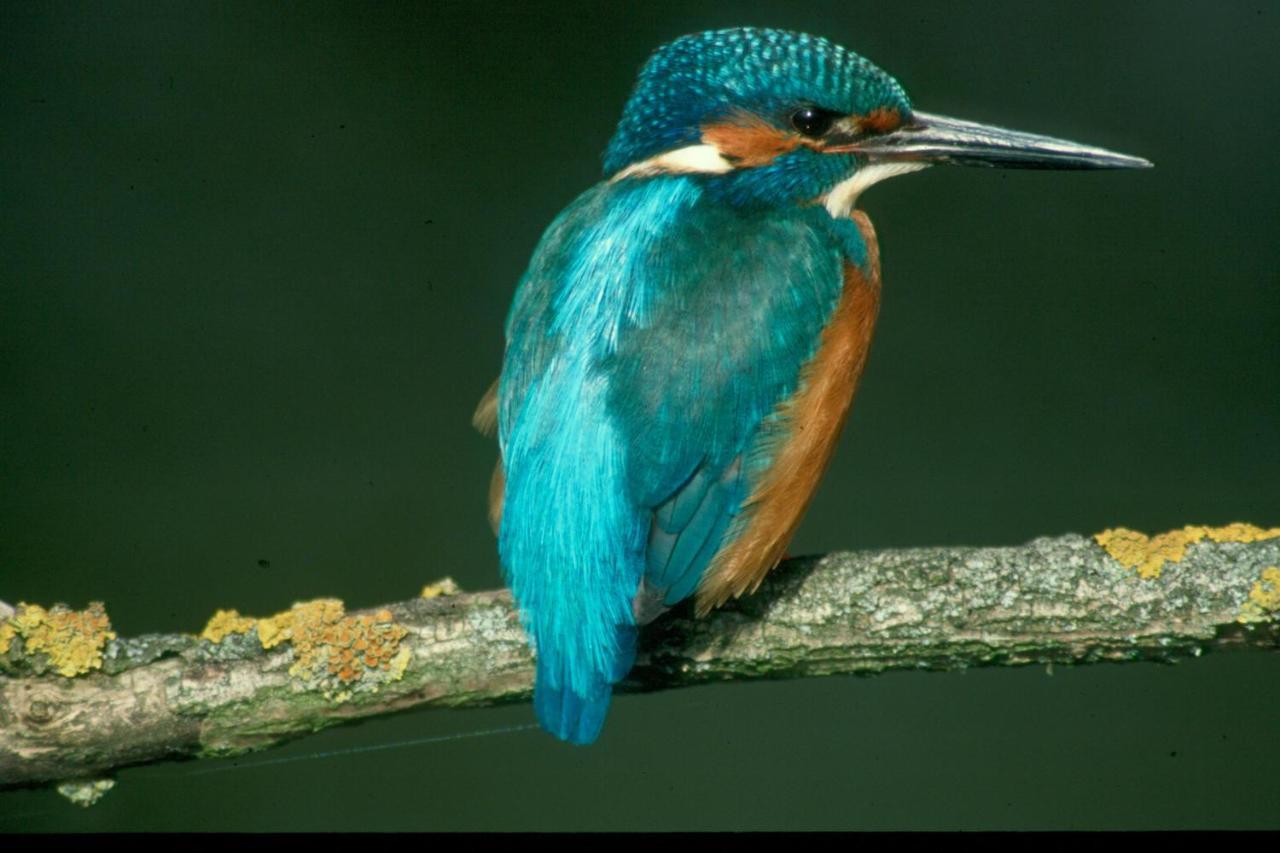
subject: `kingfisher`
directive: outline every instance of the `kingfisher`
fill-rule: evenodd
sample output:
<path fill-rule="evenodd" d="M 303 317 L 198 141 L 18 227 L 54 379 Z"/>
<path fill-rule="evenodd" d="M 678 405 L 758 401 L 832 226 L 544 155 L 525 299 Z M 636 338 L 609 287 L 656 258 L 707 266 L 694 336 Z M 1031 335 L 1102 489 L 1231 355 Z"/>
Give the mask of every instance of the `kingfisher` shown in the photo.
<path fill-rule="evenodd" d="M 634 664 L 639 627 L 691 596 L 699 615 L 754 589 L 782 558 L 836 445 L 868 356 L 882 291 L 877 240 L 870 219 L 854 206 L 863 190 L 887 178 L 941 164 L 1048 169 L 1144 168 L 1150 162 L 1108 150 L 914 110 L 900 83 L 866 59 L 821 37 L 773 29 L 737 28 L 686 35 L 658 49 L 644 64 L 603 158 L 603 179 L 567 206 L 543 233 L 516 291 L 506 322 L 502 372 L 476 409 L 475 425 L 498 436 L 500 456 L 490 484 L 489 508 L 504 572 L 536 656 L 534 707 L 541 726 L 563 740 L 586 745 L 599 736 L 615 685 Z"/>

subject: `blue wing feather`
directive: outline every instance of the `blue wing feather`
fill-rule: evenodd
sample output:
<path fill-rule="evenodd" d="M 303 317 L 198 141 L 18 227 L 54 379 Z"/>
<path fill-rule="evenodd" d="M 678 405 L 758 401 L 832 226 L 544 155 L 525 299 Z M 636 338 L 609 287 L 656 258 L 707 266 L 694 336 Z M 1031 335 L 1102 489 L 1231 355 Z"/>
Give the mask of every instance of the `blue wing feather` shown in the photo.
<path fill-rule="evenodd" d="M 672 533 L 682 530 L 688 523 L 701 504 L 705 495 L 713 483 L 714 478 L 708 475 L 707 469 L 700 464 L 694 471 L 686 483 L 670 498 L 655 509 L 655 521 L 664 531 Z"/>
<path fill-rule="evenodd" d="M 840 295 L 842 261 L 862 246 L 854 226 L 833 221 L 821 207 L 757 210 L 734 208 L 708 199 L 697 176 L 669 176 L 601 184 L 575 201 L 548 229 L 518 290 L 507 325 L 508 346 L 500 383 L 498 424 L 507 486 L 499 544 L 503 565 L 538 655 L 537 713 L 544 726 L 567 741 L 590 742 L 603 722 L 612 684 L 624 677 L 634 658 L 636 630 L 633 603 L 642 582 L 669 605 L 691 595 L 750 490 L 750 473 L 740 460 L 766 416 L 791 394 Z"/>
<path fill-rule="evenodd" d="M 655 512 L 647 546 L 646 585 L 664 591 L 663 603 L 670 607 L 692 594 L 711 559 L 718 550 L 734 514 L 746 496 L 740 461 L 736 460 L 722 472 L 703 466 Z"/>

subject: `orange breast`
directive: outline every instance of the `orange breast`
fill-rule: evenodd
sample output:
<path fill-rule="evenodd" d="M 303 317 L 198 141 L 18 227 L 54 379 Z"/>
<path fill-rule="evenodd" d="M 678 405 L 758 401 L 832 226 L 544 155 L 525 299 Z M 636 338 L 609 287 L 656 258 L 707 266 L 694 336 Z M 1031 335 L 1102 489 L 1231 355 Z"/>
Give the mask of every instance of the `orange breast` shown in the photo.
<path fill-rule="evenodd" d="M 772 463 L 744 504 L 743 521 L 730 531 L 731 540 L 713 559 L 697 591 L 697 611 L 702 615 L 732 597 L 754 590 L 783 556 L 829 462 L 847 415 L 867 358 L 880 302 L 879 248 L 874 229 L 863 211 L 851 214 L 867 245 L 866 271 L 852 264 L 845 265 L 843 293 L 823 334 L 817 352 L 803 370 L 797 392 L 775 411 L 790 431 L 774 452 Z"/>

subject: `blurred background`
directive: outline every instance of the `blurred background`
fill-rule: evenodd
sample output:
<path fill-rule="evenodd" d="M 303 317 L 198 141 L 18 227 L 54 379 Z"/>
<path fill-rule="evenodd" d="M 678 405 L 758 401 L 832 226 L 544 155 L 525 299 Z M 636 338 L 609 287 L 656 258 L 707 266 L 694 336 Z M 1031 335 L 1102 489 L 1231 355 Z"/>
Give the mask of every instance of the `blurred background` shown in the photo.
<path fill-rule="evenodd" d="M 875 187 L 861 199 L 881 234 L 885 296 L 874 352 L 844 440 L 791 552 L 949 544 L 995 545 L 1122 525 L 1154 533 L 1189 523 L 1280 523 L 1280 292 L 1277 271 L 1280 6 L 1274 3 L 836 3 L 4 4 L 0 20 L 0 600 L 106 604 L 117 632 L 197 631 L 219 606 L 263 616 L 316 596 L 338 596 L 355 608 L 406 598 L 445 574 L 474 591 L 502 583 L 483 506 L 495 448 L 468 426 L 473 406 L 499 370 L 504 312 L 534 244 L 555 213 L 599 178 L 599 159 L 639 66 L 654 47 L 688 31 L 747 24 L 809 30 L 859 51 L 896 76 L 922 109 L 1098 144 L 1154 160 L 1149 173 L 1029 173 L 937 168 Z M 532 721 L 530 706 L 408 713 L 327 732 L 239 764 L 169 764 L 126 770 L 101 804 L 81 811 L 48 790 L 0 792 L 0 829 L 715 829 L 1276 827 L 1280 655 L 1212 655 L 1182 664 L 1003 669 L 719 685 L 618 699 L 599 743 L 571 749 L 536 731 L 454 738 Z M 439 737 L 428 743 L 322 757 L 315 754 Z"/>

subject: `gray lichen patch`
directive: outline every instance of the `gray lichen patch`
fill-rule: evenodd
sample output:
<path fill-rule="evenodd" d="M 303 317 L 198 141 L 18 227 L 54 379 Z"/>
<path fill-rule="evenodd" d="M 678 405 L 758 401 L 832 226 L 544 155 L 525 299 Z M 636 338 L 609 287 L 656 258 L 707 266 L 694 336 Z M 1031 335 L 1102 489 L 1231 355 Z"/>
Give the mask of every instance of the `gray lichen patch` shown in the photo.
<path fill-rule="evenodd" d="M 109 642 L 104 649 L 102 667 L 103 672 L 113 675 L 143 666 L 166 657 L 178 655 L 191 649 L 198 644 L 196 638 L 186 635 L 172 635 L 150 634 L 132 638 L 116 639 Z"/>

